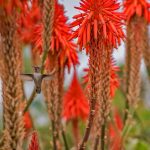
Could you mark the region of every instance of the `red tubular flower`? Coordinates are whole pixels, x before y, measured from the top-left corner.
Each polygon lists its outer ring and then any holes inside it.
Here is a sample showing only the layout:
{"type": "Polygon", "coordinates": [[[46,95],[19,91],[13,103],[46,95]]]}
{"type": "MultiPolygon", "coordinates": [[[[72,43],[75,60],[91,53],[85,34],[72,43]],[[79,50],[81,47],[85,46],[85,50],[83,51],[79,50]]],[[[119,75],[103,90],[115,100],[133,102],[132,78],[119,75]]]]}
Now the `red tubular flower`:
{"type": "Polygon", "coordinates": [[[35,132],[33,132],[32,135],[32,137],[28,150],[39,150],[39,146],[37,133],[35,132]]]}
{"type": "MultiPolygon", "coordinates": [[[[117,74],[115,74],[119,71],[119,67],[114,65],[116,64],[112,61],[110,73],[110,94],[111,98],[113,98],[115,94],[116,89],[118,88],[120,84],[119,83],[119,78],[117,74]]],[[[84,79],[84,83],[88,84],[89,78],[89,72],[88,74],[89,70],[89,68],[88,70],[87,68],[83,70],[88,73],[83,77],[84,79]]]]}
{"type": "Polygon", "coordinates": [[[82,120],[86,120],[89,112],[89,108],[88,101],[85,95],[84,94],[80,84],[79,84],[76,73],[74,73],[74,76],[71,84],[68,90],[64,96],[63,107],[64,108],[63,111],[63,117],[67,120],[78,120],[80,117],[82,120]]]}
{"type": "MultiPolygon", "coordinates": [[[[59,60],[61,67],[67,61],[68,68],[70,68],[71,64],[75,64],[79,62],[78,61],[76,51],[76,46],[69,38],[71,35],[71,31],[68,24],[67,23],[67,18],[64,14],[64,7],[56,2],[55,8],[55,12],[54,21],[53,30],[51,40],[51,49],[50,49],[52,53],[59,53],[59,60]]],[[[41,55],[42,51],[42,36],[43,26],[44,25],[40,24],[35,27],[35,31],[34,40],[36,49],[38,49],[38,51],[41,55]]],[[[48,64],[48,59],[47,62],[48,64]]]]}
{"type": "Polygon", "coordinates": [[[127,21],[128,21],[135,15],[139,16],[140,18],[141,16],[145,17],[145,18],[149,23],[150,19],[150,11],[149,13],[150,4],[146,1],[148,0],[126,0],[124,4],[125,9],[124,12],[127,17],[127,21]]]}
{"type": "Polygon", "coordinates": [[[121,134],[123,127],[123,123],[121,118],[118,112],[115,112],[114,121],[114,125],[113,123],[109,124],[109,130],[110,144],[110,149],[113,150],[117,150],[121,149],[122,143],[121,134]]]}
{"type": "Polygon", "coordinates": [[[107,0],[109,1],[101,0],[81,0],[80,5],[80,7],[74,7],[77,9],[82,11],[83,13],[76,15],[72,18],[76,19],[71,25],[71,27],[74,27],[79,26],[79,27],[74,33],[71,37],[71,38],[75,38],[78,37],[78,43],[80,46],[80,51],[83,47],[87,48],[87,53],[88,51],[88,45],[90,42],[92,36],[95,39],[101,38],[105,44],[109,44],[116,48],[118,43],[119,46],[120,44],[120,40],[125,38],[123,37],[125,37],[121,27],[123,23],[121,21],[124,17],[124,15],[122,13],[118,12],[115,11],[119,9],[119,3],[116,3],[116,0],[107,0]]]}
{"type": "Polygon", "coordinates": [[[118,88],[120,84],[118,75],[116,74],[119,70],[119,68],[117,65],[116,67],[113,61],[111,68],[110,75],[110,94],[111,98],[113,98],[115,94],[115,92],[118,88]]]}

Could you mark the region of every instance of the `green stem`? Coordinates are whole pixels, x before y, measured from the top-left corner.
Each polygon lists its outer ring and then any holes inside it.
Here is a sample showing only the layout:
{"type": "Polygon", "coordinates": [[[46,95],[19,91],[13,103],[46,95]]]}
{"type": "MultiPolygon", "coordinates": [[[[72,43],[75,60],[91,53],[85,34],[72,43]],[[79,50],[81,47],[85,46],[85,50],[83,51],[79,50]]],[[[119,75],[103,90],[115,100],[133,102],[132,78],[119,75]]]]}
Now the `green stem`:
{"type": "Polygon", "coordinates": [[[126,100],[125,109],[124,120],[124,124],[125,124],[128,118],[129,112],[129,105],[128,100],[126,100]]]}
{"type": "Polygon", "coordinates": [[[57,150],[56,140],[55,129],[55,124],[53,120],[51,120],[52,125],[52,129],[53,139],[53,149],[56,150],[57,150]]]}
{"type": "MultiPolygon", "coordinates": [[[[122,139],[126,138],[125,137],[131,129],[132,127],[132,123],[131,125],[129,118],[127,121],[126,119],[126,123],[123,129],[122,135],[122,139]]],[[[128,110],[130,111],[130,115],[133,116],[135,112],[135,110],[128,110]]]]}
{"type": "Polygon", "coordinates": [[[41,73],[42,75],[44,72],[44,64],[47,57],[49,51],[44,51],[42,58],[41,73]]]}
{"type": "Polygon", "coordinates": [[[128,118],[129,112],[130,107],[129,109],[129,103],[125,94],[122,87],[118,88],[120,89],[120,91],[123,95],[126,100],[125,103],[125,109],[124,120],[123,118],[124,124],[125,124],[128,118]]]}
{"type": "Polygon", "coordinates": [[[93,150],[97,150],[99,146],[99,140],[100,136],[98,134],[95,139],[94,147],[93,150]]]}
{"type": "Polygon", "coordinates": [[[65,147],[66,150],[69,150],[69,147],[67,142],[66,135],[64,129],[62,129],[62,135],[65,147]]]}
{"type": "Polygon", "coordinates": [[[34,86],[34,89],[28,101],[27,100],[27,104],[24,110],[23,111],[23,115],[26,111],[27,112],[28,109],[33,101],[35,96],[36,96],[36,88],[34,86]]]}
{"type": "Polygon", "coordinates": [[[149,80],[150,80],[150,66],[148,65],[146,65],[146,68],[149,80]]]}
{"type": "Polygon", "coordinates": [[[131,124],[129,124],[125,125],[125,126],[122,133],[122,139],[125,137],[131,128],[131,124]]]}
{"type": "Polygon", "coordinates": [[[102,124],[101,135],[101,150],[105,150],[105,134],[106,126],[106,122],[104,122],[103,126],[102,124]]]}

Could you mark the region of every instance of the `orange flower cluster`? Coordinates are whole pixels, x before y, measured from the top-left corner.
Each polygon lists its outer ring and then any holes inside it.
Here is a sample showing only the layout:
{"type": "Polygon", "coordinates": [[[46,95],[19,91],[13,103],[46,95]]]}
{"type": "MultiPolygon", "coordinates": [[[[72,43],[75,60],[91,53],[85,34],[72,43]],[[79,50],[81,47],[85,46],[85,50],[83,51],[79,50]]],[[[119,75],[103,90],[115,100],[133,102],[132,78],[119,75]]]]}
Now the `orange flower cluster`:
{"type": "Polygon", "coordinates": [[[121,43],[121,39],[124,39],[125,36],[122,30],[122,25],[124,24],[120,21],[125,18],[123,14],[119,12],[115,11],[118,10],[120,6],[119,7],[119,3],[116,3],[116,0],[81,0],[80,5],[80,7],[74,7],[82,12],[84,12],[74,16],[75,21],[71,23],[71,27],[78,27],[71,37],[69,38],[77,38],[78,36],[78,42],[76,42],[80,45],[80,49],[81,51],[83,47],[86,48],[87,52],[88,52],[88,46],[93,36],[95,40],[99,39],[100,41],[101,39],[104,44],[107,44],[112,45],[115,49],[121,43]]]}
{"type": "Polygon", "coordinates": [[[74,73],[74,76],[71,84],[68,90],[64,96],[63,107],[64,108],[63,111],[63,117],[67,120],[78,120],[78,118],[81,118],[83,120],[87,119],[89,112],[89,108],[88,101],[84,94],[80,84],[79,85],[79,81],[78,81],[76,73],[74,73]]]}
{"type": "MultiPolygon", "coordinates": [[[[118,88],[120,84],[119,83],[119,78],[117,74],[115,73],[119,71],[119,67],[117,65],[116,67],[114,61],[112,61],[112,63],[110,73],[110,94],[111,98],[113,98],[115,94],[116,89],[118,88]]],[[[84,79],[84,83],[86,83],[87,84],[89,80],[89,72],[88,74],[89,70],[89,68],[88,70],[87,68],[83,70],[88,73],[83,77],[84,79]]]]}
{"type": "Polygon", "coordinates": [[[126,0],[124,3],[125,10],[124,11],[124,12],[127,17],[127,21],[128,21],[135,15],[137,15],[141,17],[141,16],[145,17],[145,18],[149,23],[150,19],[150,10],[149,12],[150,4],[147,0],[126,0]]]}

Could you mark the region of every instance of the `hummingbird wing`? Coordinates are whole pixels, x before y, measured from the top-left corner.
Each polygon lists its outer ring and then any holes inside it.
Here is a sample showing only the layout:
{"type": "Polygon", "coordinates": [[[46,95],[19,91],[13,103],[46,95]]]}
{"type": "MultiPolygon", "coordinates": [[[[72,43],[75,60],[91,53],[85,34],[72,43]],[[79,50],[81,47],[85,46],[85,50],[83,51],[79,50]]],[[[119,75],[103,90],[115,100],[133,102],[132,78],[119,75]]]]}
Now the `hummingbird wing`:
{"type": "Polygon", "coordinates": [[[42,76],[42,80],[51,80],[52,79],[54,74],[56,73],[56,69],[55,68],[48,74],[43,74],[42,76]]]}
{"type": "Polygon", "coordinates": [[[45,74],[43,76],[42,74],[42,79],[45,80],[51,80],[53,77],[53,75],[45,74]]]}
{"type": "Polygon", "coordinates": [[[33,80],[33,74],[22,74],[20,75],[22,80],[31,81],[33,80]]]}

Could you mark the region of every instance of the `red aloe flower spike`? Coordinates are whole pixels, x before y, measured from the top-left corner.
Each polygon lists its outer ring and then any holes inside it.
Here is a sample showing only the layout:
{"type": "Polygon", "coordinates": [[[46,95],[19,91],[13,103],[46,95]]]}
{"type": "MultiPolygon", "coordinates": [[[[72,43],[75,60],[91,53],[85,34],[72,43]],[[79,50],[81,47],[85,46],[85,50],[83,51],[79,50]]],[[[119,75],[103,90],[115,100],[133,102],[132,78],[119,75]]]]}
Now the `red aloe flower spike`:
{"type": "Polygon", "coordinates": [[[88,116],[89,110],[88,100],[87,100],[86,96],[85,96],[80,84],[79,85],[79,81],[78,81],[76,73],[74,73],[73,79],[71,84],[68,90],[64,96],[63,105],[63,117],[67,120],[78,120],[79,118],[85,121],[86,120],[88,116]]]}
{"type": "Polygon", "coordinates": [[[39,150],[39,145],[37,132],[33,132],[32,135],[32,137],[28,150],[39,150]]]}
{"type": "MultiPolygon", "coordinates": [[[[77,28],[71,38],[78,38],[77,44],[78,43],[81,51],[84,47],[86,49],[86,53],[89,53],[89,67],[90,65],[89,73],[91,85],[89,96],[90,96],[90,110],[88,122],[87,126],[81,145],[79,146],[79,150],[84,150],[89,137],[94,118],[95,110],[95,105],[98,100],[102,100],[103,99],[103,106],[104,110],[100,111],[104,114],[101,114],[105,123],[110,110],[109,104],[110,94],[110,68],[111,56],[113,48],[117,48],[120,43],[121,39],[126,38],[122,30],[122,25],[123,25],[122,21],[125,17],[123,13],[117,12],[120,7],[116,0],[107,0],[109,1],[101,0],[81,0],[80,6],[75,8],[83,12],[79,15],[74,16],[75,20],[71,25],[71,27],[77,27],[77,28]],[[101,94],[104,97],[101,99],[100,97],[101,94]],[[102,82],[102,84],[99,83],[102,82]]],[[[104,138],[104,133],[102,139],[101,141],[105,141],[104,138]]],[[[104,128],[105,131],[105,125],[104,128]]]]}
{"type": "Polygon", "coordinates": [[[150,10],[149,12],[150,4],[147,0],[125,0],[124,5],[125,9],[124,12],[127,17],[127,21],[128,21],[135,15],[140,16],[138,17],[142,17],[143,16],[146,20],[148,23],[150,20],[150,10]]]}

